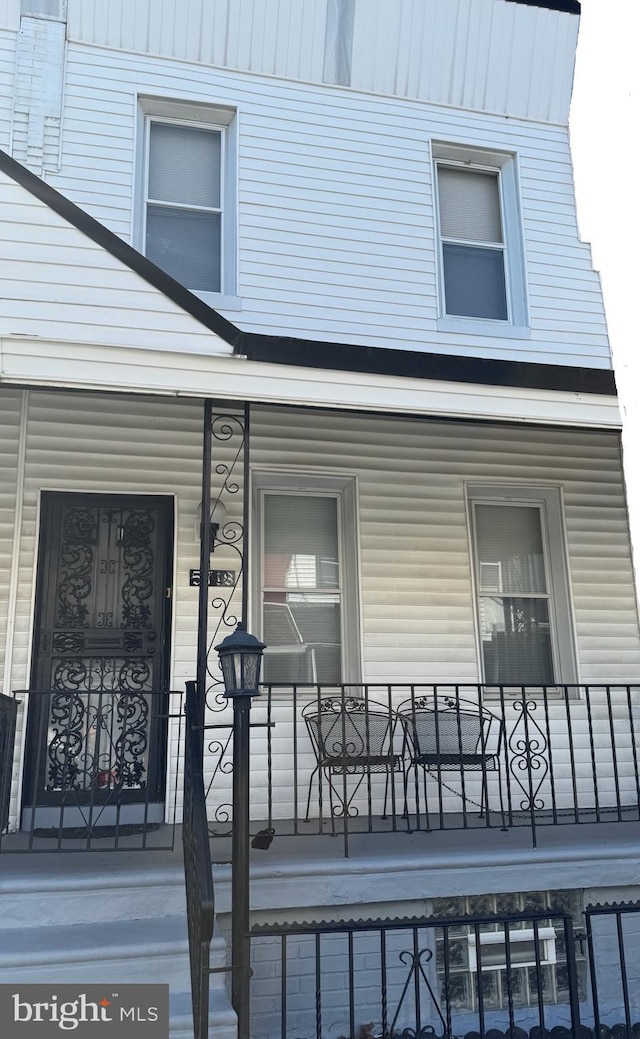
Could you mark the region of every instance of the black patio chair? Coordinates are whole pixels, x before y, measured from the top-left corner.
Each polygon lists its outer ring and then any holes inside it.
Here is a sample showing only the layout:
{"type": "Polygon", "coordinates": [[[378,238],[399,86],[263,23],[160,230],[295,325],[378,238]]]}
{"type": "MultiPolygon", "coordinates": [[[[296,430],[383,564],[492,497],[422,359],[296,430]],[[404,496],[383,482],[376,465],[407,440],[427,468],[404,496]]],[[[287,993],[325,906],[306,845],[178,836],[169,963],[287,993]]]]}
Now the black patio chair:
{"type": "Polygon", "coordinates": [[[502,828],[506,830],[502,782],[502,761],[506,746],[504,721],[481,704],[452,695],[440,694],[409,699],[399,704],[398,713],[404,720],[407,737],[409,765],[405,773],[405,802],[408,802],[408,785],[411,771],[415,772],[416,800],[418,801],[418,769],[422,770],[424,779],[425,809],[428,821],[428,809],[426,780],[429,776],[447,788],[442,772],[457,773],[460,778],[460,791],[447,787],[460,797],[466,807],[468,801],[478,805],[481,819],[490,811],[488,800],[488,772],[497,773],[502,828]],[[472,802],[466,793],[465,772],[481,772],[481,794],[479,803],[472,802]]]}
{"type": "MultiPolygon", "coordinates": [[[[366,698],[337,696],[312,701],[306,705],[302,713],[316,758],[317,764],[310,777],[305,820],[309,818],[313,782],[317,774],[320,794],[322,789],[321,773],[326,778],[332,824],[335,818],[357,816],[359,810],[353,803],[363,782],[373,774],[386,774],[384,802],[382,817],[386,818],[390,785],[394,774],[401,774],[403,798],[406,794],[405,766],[406,740],[403,725],[396,712],[385,705],[366,698]],[[355,786],[347,785],[347,776],[358,776],[355,786]],[[336,783],[336,777],[342,777],[342,782],[336,783]]],[[[371,795],[369,786],[368,804],[371,815],[371,795]]],[[[406,818],[406,800],[403,814],[406,818]]]]}

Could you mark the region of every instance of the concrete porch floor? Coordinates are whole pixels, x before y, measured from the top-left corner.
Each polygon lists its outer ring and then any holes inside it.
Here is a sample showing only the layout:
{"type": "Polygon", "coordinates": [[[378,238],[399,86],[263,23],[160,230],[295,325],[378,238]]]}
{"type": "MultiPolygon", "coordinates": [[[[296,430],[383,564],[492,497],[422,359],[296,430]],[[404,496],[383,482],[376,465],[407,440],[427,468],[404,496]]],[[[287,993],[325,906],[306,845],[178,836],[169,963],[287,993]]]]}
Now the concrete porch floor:
{"type": "MultiPolygon", "coordinates": [[[[424,903],[425,899],[454,895],[532,889],[532,876],[538,889],[575,887],[588,888],[640,885],[640,824],[637,820],[538,826],[536,848],[532,847],[531,828],[519,825],[503,831],[497,826],[475,825],[468,829],[454,828],[424,832],[350,832],[347,858],[342,833],[292,835],[290,822],[275,820],[273,840],[267,849],[251,849],[252,907],[260,913],[282,909],[370,904],[373,913],[377,904],[404,901],[424,903]]],[[[0,857],[0,892],[7,881],[14,894],[23,882],[27,887],[39,877],[57,876],[69,891],[94,881],[96,873],[110,885],[137,871],[142,888],[148,879],[183,886],[181,827],[176,827],[172,850],[173,827],[165,826],[151,834],[148,848],[139,850],[139,836],[121,839],[122,848],[114,850],[108,839],[94,841],[89,852],[84,841],[65,841],[66,851],[48,850],[46,838],[38,839],[36,851],[28,852],[29,834],[16,833],[3,836],[0,857]],[[138,842],[127,848],[127,840],[138,842]]],[[[217,913],[230,911],[231,837],[218,837],[210,840],[217,913]]],[[[253,821],[252,835],[267,825],[253,821]]]]}

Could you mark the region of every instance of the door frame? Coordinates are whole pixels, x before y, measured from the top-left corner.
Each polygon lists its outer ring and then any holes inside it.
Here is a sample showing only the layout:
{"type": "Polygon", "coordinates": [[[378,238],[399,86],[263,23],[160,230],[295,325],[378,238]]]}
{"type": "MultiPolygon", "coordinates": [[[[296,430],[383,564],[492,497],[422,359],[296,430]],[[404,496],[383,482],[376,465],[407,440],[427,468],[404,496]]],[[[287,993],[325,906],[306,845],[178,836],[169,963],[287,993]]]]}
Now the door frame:
{"type": "MultiPolygon", "coordinates": [[[[153,788],[149,789],[146,802],[138,802],[139,808],[143,808],[145,820],[158,815],[157,811],[149,812],[149,807],[162,807],[162,821],[167,794],[168,766],[170,679],[175,618],[173,607],[176,553],[176,496],[171,493],[115,491],[96,491],[41,488],[38,494],[34,556],[34,581],[30,621],[29,684],[28,692],[43,688],[38,683],[40,629],[43,621],[40,608],[43,595],[47,594],[48,569],[45,548],[51,541],[49,535],[53,512],[46,502],[62,501],[103,505],[108,503],[113,507],[155,504],[162,513],[165,527],[162,569],[162,631],[160,665],[162,690],[167,710],[154,735],[156,750],[153,788]]],[[[38,779],[36,766],[38,757],[37,741],[42,730],[40,715],[33,696],[28,696],[21,782],[21,801],[23,824],[26,815],[48,818],[52,811],[59,812],[62,801],[53,804],[50,798],[38,799],[38,779]]],[[[136,802],[124,791],[119,792],[125,795],[119,802],[130,802],[133,809],[136,802]]]]}

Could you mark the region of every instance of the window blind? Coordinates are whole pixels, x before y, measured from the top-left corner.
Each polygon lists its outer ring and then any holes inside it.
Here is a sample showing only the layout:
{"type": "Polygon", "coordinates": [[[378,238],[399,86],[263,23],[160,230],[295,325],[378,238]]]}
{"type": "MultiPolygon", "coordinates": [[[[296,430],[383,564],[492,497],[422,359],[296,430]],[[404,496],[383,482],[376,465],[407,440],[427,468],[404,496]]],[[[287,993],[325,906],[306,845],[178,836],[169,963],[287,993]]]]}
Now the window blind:
{"type": "Polygon", "coordinates": [[[220,205],[221,135],[216,131],[153,121],[150,126],[148,198],[152,200],[185,204],[217,209],[220,205]]]}
{"type": "Polygon", "coordinates": [[[441,232],[443,237],[478,242],[502,243],[502,236],[498,179],[497,174],[444,166],[439,166],[438,171],[438,180],[441,232]]]}
{"type": "Polygon", "coordinates": [[[338,560],[337,503],[335,498],[316,496],[267,494],[265,498],[264,515],[264,587],[309,589],[338,587],[339,583],[338,560]]]}

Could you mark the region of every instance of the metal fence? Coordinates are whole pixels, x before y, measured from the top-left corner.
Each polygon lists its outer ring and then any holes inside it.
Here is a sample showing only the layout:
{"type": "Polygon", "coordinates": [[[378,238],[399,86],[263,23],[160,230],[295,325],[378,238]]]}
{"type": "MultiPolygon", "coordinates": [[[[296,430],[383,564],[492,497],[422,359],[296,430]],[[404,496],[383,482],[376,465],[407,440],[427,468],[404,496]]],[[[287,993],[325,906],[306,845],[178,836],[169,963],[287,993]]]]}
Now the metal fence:
{"type": "Polygon", "coordinates": [[[451,1039],[464,1036],[468,1039],[605,1039],[610,1036],[630,1039],[640,1032],[638,973],[640,954],[637,938],[640,906],[592,908],[586,912],[587,930],[568,913],[549,909],[523,915],[364,921],[255,927],[252,933],[252,1039],[451,1039]]]}
{"type": "MultiPolygon", "coordinates": [[[[265,687],[253,706],[251,809],[256,828],[288,835],[342,833],[347,854],[349,834],[365,832],[422,831],[483,827],[529,827],[534,846],[539,826],[618,822],[640,819],[640,687],[623,685],[528,687],[490,687],[475,685],[369,685],[265,687]]],[[[217,731],[205,733],[205,773],[211,835],[228,835],[231,827],[231,721],[221,714],[210,720],[217,731]]]]}
{"type": "Polygon", "coordinates": [[[151,849],[168,850],[174,848],[178,787],[178,762],[184,724],[182,714],[183,694],[147,690],[111,691],[69,690],[25,691],[20,696],[30,702],[25,755],[23,799],[19,829],[0,838],[0,852],[100,851],[151,849]],[[173,766],[167,771],[167,757],[173,766]]]}

